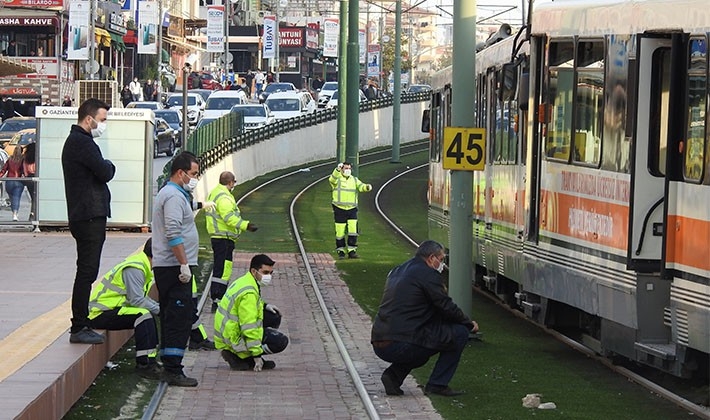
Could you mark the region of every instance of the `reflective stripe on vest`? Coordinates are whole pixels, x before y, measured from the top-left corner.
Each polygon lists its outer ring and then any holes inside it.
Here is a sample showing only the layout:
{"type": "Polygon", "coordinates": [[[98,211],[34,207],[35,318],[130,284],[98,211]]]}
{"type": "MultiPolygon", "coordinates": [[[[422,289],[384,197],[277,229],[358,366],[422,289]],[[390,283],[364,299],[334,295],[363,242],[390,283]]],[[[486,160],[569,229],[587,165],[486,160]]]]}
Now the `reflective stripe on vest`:
{"type": "Polygon", "coordinates": [[[138,269],[142,271],[146,280],[144,284],[144,296],[148,294],[148,290],[151,284],[150,280],[151,276],[149,266],[148,258],[142,252],[129,257],[123,262],[117,266],[102,279],[96,292],[89,303],[89,310],[95,309],[102,312],[114,309],[123,306],[126,300],[126,293],[125,285],[122,278],[123,270],[129,267],[138,269]]]}
{"type": "MultiPolygon", "coordinates": [[[[236,343],[232,342],[223,336],[222,332],[226,329],[229,320],[239,325],[239,317],[233,313],[234,307],[240,295],[245,292],[253,290],[258,294],[258,290],[251,285],[246,285],[229,296],[227,309],[220,304],[217,309],[216,320],[219,315],[222,318],[218,328],[216,327],[214,333],[214,337],[219,339],[224,343],[228,345],[236,352],[249,352],[249,348],[260,344],[260,341],[250,342],[245,342],[243,332],[250,329],[262,327],[264,321],[258,319],[256,323],[239,326],[240,335],[236,343]]],[[[225,301],[224,296],[221,301],[225,301]]]]}
{"type": "Polygon", "coordinates": [[[339,206],[346,206],[357,207],[357,187],[356,189],[357,182],[354,177],[349,178],[339,177],[337,183],[333,191],[333,196],[332,204],[339,206]],[[352,179],[353,188],[345,188],[349,185],[342,185],[345,184],[349,184],[352,179]]]}

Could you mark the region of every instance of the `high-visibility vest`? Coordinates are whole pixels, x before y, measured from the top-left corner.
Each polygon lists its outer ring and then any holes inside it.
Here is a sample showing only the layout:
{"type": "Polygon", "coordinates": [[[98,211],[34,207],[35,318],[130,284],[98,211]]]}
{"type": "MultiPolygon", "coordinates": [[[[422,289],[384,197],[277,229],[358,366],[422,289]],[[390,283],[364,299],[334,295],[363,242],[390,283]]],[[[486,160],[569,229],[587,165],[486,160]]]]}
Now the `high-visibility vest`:
{"type": "Polygon", "coordinates": [[[212,190],[207,199],[215,203],[215,210],[205,213],[207,230],[211,238],[226,238],[236,240],[242,232],[247,228],[249,221],[242,218],[239,209],[233,196],[226,186],[220,184],[212,190]]]}
{"type": "Polygon", "coordinates": [[[358,203],[358,192],[367,190],[367,185],[354,176],[344,177],[341,172],[335,169],[329,178],[329,182],[332,188],[332,204],[344,210],[348,210],[357,207],[358,203]]]}
{"type": "Polygon", "coordinates": [[[129,267],[138,269],[142,271],[145,279],[144,286],[144,296],[147,296],[153,281],[153,275],[149,259],[145,253],[141,252],[130,256],[125,260],[113,268],[110,272],[106,274],[98,285],[93,288],[90,298],[89,305],[89,319],[95,318],[103,312],[121,307],[124,313],[142,313],[148,310],[144,308],[132,308],[124,306],[127,299],[127,291],[122,277],[124,269],[129,267]]]}
{"type": "Polygon", "coordinates": [[[248,272],[243,276],[237,279],[229,286],[224,296],[220,300],[218,308],[214,318],[214,341],[217,349],[228,349],[242,358],[255,357],[262,354],[263,320],[264,303],[260,295],[260,290],[252,273],[248,272]]]}

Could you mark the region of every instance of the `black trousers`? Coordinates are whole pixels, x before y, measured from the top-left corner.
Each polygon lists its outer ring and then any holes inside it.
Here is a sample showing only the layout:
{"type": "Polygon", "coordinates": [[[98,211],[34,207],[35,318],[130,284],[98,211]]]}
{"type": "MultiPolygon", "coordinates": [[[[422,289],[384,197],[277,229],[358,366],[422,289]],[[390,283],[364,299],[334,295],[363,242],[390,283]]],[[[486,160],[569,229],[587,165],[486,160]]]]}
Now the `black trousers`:
{"type": "Polygon", "coordinates": [[[189,340],[194,314],[191,282],[181,283],[178,278],[180,271],[179,265],[169,267],[154,267],[153,269],[159,294],[161,327],[160,332],[160,350],[161,360],[166,371],[177,373],[182,373],[182,359],[189,340]]]}
{"type": "Polygon", "coordinates": [[[70,231],[76,242],[77,256],[76,264],[77,268],[72,293],[72,324],[70,332],[75,333],[85,327],[89,327],[88,312],[88,306],[92,283],[97,279],[102,250],[106,235],[106,217],[79,221],[69,222],[70,231]]]}
{"type": "Polygon", "coordinates": [[[158,343],[157,327],[153,317],[146,309],[144,314],[139,313],[131,314],[119,314],[120,308],[103,312],[95,318],[90,320],[91,327],[96,329],[119,330],[134,329],[134,335],[136,347],[136,360],[138,364],[145,364],[149,363],[149,358],[156,355],[149,356],[156,351],[158,343]]]}
{"type": "MultiPolygon", "coordinates": [[[[231,276],[231,263],[233,259],[233,253],[235,248],[235,244],[233,240],[225,238],[211,238],[211,243],[213,251],[213,270],[212,277],[217,278],[222,278],[224,274],[226,261],[230,262],[228,272],[231,276]]],[[[225,284],[218,283],[213,280],[210,287],[210,297],[214,300],[218,300],[223,297],[227,289],[227,285],[225,284]]]]}

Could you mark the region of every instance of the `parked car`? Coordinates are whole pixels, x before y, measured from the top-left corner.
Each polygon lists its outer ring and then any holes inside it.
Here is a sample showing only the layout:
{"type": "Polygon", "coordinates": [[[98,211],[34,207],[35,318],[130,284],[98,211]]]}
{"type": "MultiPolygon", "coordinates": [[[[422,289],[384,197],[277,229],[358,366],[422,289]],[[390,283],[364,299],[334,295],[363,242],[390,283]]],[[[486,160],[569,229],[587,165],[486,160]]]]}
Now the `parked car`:
{"type": "Polygon", "coordinates": [[[190,89],[189,88],[188,93],[196,93],[202,96],[203,100],[206,102],[210,95],[214,92],[213,90],[203,89],[190,89]]]}
{"type": "Polygon", "coordinates": [[[152,101],[134,101],[126,105],[126,108],[144,109],[148,109],[155,110],[164,109],[164,105],[160,102],[152,101]]]}
{"type": "Polygon", "coordinates": [[[223,91],[214,92],[207,100],[203,117],[206,118],[218,118],[225,114],[229,113],[232,107],[236,105],[248,103],[248,99],[245,93],[240,90],[221,90],[223,91]]]}
{"type": "Polygon", "coordinates": [[[176,140],[176,144],[178,147],[182,147],[182,132],[183,128],[182,117],[182,112],[174,109],[164,109],[162,110],[155,110],[154,113],[156,117],[161,118],[166,121],[171,128],[175,131],[176,140]]]}
{"type": "Polygon", "coordinates": [[[424,84],[411,84],[407,89],[407,93],[431,92],[432,90],[431,86],[424,84]]]}
{"type": "Polygon", "coordinates": [[[301,92],[297,91],[295,92],[279,92],[271,94],[266,102],[277,120],[286,119],[305,114],[311,113],[316,111],[316,102],[308,92],[303,91],[301,92]]]}
{"type": "Polygon", "coordinates": [[[318,92],[318,108],[325,108],[327,103],[330,99],[334,92],[338,90],[338,82],[326,82],[321,88],[318,92]]]}
{"type": "Polygon", "coordinates": [[[188,87],[192,89],[222,90],[223,88],[220,82],[209,73],[203,72],[193,72],[188,75],[188,87]]]}
{"type": "MultiPolygon", "coordinates": [[[[332,108],[338,106],[338,101],[339,95],[337,89],[333,94],[330,99],[326,104],[326,108],[332,108]]],[[[359,94],[359,102],[367,101],[367,99],[364,94],[359,88],[357,91],[359,94]]]]}
{"type": "Polygon", "coordinates": [[[235,113],[242,113],[244,120],[244,128],[248,130],[260,128],[275,122],[275,118],[267,104],[242,104],[240,105],[235,105],[230,112],[235,113]]]}
{"type": "MultiPolygon", "coordinates": [[[[205,102],[200,94],[196,93],[191,93],[187,92],[187,114],[188,124],[192,125],[196,125],[199,120],[203,117],[205,106],[205,102]]],[[[166,102],[167,107],[170,109],[174,109],[182,112],[183,102],[183,97],[182,93],[169,96],[166,102]]]]}
{"type": "Polygon", "coordinates": [[[34,128],[19,130],[5,146],[5,152],[11,157],[16,147],[23,147],[31,143],[36,142],[36,129],[34,128]]]}
{"type": "Polygon", "coordinates": [[[31,128],[36,128],[36,121],[35,117],[13,117],[5,120],[0,126],[0,147],[4,147],[13,137],[20,130],[31,128]]]}
{"type": "Polygon", "coordinates": [[[175,136],[175,132],[163,118],[155,118],[154,123],[154,145],[153,158],[158,157],[159,153],[164,153],[168,156],[173,156],[176,147],[175,136]]]}
{"type": "Polygon", "coordinates": [[[264,103],[269,96],[274,93],[279,92],[293,91],[297,91],[296,87],[292,83],[284,82],[275,82],[267,85],[266,87],[259,96],[259,102],[264,103]]]}
{"type": "Polygon", "coordinates": [[[218,118],[207,117],[203,117],[198,123],[195,128],[195,130],[199,129],[209,124],[218,119],[218,118]]]}

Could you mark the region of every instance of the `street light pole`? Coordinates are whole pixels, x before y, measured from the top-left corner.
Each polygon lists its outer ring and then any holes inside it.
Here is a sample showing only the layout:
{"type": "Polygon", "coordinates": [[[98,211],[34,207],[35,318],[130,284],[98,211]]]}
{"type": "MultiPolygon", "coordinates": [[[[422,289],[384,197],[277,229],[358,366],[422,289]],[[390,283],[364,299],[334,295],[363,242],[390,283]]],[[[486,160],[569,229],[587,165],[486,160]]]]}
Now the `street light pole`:
{"type": "Polygon", "coordinates": [[[228,71],[229,39],[229,17],[228,8],[230,8],[230,0],[224,0],[224,53],[222,58],[223,64],[224,84],[226,87],[226,83],[228,76],[228,71]]]}
{"type": "Polygon", "coordinates": [[[95,32],[95,19],[96,11],[97,7],[96,0],[90,0],[90,19],[89,48],[89,56],[88,67],[89,79],[92,80],[94,79],[93,64],[95,60],[95,45],[96,41],[95,32]]]}
{"type": "Polygon", "coordinates": [[[157,46],[158,68],[157,102],[162,102],[162,77],[163,79],[162,66],[163,61],[162,58],[162,33],[163,15],[162,0],[158,0],[158,15],[157,38],[157,46]]]}
{"type": "Polygon", "coordinates": [[[279,68],[280,70],[280,47],[279,49],[280,37],[279,31],[280,23],[280,6],[281,0],[276,2],[276,27],[274,35],[275,41],[275,65],[274,78],[275,82],[280,82],[279,68]]]}
{"type": "Polygon", "coordinates": [[[182,69],[183,73],[182,94],[182,101],[183,105],[182,110],[182,120],[181,143],[181,148],[183,151],[187,150],[187,133],[189,129],[189,123],[187,114],[188,112],[187,101],[188,81],[188,77],[191,71],[191,65],[186,62],[182,69]]]}

